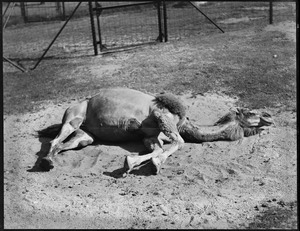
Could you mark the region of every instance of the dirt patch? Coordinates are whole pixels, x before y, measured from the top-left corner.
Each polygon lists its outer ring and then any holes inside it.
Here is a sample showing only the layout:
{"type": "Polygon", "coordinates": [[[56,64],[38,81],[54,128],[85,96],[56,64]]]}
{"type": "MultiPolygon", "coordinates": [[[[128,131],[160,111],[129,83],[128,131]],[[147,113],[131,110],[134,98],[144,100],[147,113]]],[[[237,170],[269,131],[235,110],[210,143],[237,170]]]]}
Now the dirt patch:
{"type": "Polygon", "coordinates": [[[240,18],[229,18],[218,22],[221,23],[226,24],[230,24],[242,22],[249,22],[250,20],[250,18],[248,17],[244,17],[240,18]]]}
{"type": "MultiPolygon", "coordinates": [[[[263,217],[266,207],[261,205],[265,203],[275,211],[283,207],[283,202],[291,212],[290,216],[284,216],[279,212],[277,217],[289,227],[296,228],[295,218],[296,210],[288,204],[296,200],[296,112],[288,112],[270,108],[266,109],[274,118],[277,126],[267,128],[262,134],[233,142],[209,142],[201,144],[185,144],[184,148],[171,156],[164,165],[160,175],[152,175],[149,166],[134,172],[125,178],[118,178],[126,155],[137,155],[145,150],[142,144],[133,142],[115,145],[111,144],[97,144],[78,150],[67,151],[59,155],[55,162],[55,168],[49,172],[36,172],[34,166],[39,156],[43,156],[49,148],[48,139],[39,139],[34,136],[36,130],[60,122],[65,109],[76,101],[56,105],[46,101],[38,112],[15,116],[4,116],[4,190],[5,228],[127,228],[223,228],[260,227],[258,217],[263,217]]],[[[190,93],[179,96],[188,105],[188,116],[199,125],[212,123],[234,106],[238,99],[226,97],[221,94],[200,94],[190,93]]]]}
{"type": "Polygon", "coordinates": [[[265,28],[266,31],[279,31],[285,33],[287,38],[292,41],[296,42],[296,33],[295,35],[296,26],[295,22],[289,21],[284,21],[286,22],[281,22],[277,24],[271,25],[269,25],[266,27],[265,28]]]}
{"type": "MultiPolygon", "coordinates": [[[[261,11],[259,10],[264,11],[269,11],[270,7],[246,7],[242,9],[252,11],[256,10],[254,11],[261,11]]],[[[278,10],[283,10],[289,8],[286,6],[273,6],[273,9],[278,10]]]]}

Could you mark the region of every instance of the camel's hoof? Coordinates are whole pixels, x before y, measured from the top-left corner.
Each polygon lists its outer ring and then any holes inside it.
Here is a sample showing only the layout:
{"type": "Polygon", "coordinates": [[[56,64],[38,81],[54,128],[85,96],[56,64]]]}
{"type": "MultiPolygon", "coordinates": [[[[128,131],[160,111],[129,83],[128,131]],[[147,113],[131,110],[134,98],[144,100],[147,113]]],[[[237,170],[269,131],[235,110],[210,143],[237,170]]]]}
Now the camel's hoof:
{"type": "Polygon", "coordinates": [[[54,166],[53,162],[50,158],[46,157],[45,157],[43,158],[42,159],[40,165],[41,168],[45,171],[49,171],[54,168],[54,166]]]}
{"type": "Polygon", "coordinates": [[[160,158],[154,157],[152,158],[151,159],[151,160],[153,164],[155,167],[154,171],[156,175],[159,174],[161,167],[161,161],[158,159],[160,158]]]}

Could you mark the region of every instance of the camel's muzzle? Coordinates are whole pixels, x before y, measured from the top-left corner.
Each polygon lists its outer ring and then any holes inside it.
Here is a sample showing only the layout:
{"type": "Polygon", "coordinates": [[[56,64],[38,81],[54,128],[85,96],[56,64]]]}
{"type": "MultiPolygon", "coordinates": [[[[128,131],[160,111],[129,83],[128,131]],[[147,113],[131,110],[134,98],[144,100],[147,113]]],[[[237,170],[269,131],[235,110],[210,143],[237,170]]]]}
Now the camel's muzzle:
{"type": "Polygon", "coordinates": [[[262,112],[261,116],[260,117],[260,121],[259,126],[269,126],[273,124],[275,125],[274,121],[270,114],[266,113],[267,112],[262,112]]]}

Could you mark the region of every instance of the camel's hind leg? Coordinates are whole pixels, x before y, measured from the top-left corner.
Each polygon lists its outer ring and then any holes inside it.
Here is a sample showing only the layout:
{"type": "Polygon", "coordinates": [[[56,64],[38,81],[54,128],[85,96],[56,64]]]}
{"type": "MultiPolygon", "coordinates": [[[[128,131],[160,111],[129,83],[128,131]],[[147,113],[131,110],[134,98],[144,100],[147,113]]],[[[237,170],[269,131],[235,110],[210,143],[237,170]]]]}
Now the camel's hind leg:
{"type": "Polygon", "coordinates": [[[48,154],[42,160],[42,166],[45,170],[49,170],[53,168],[54,167],[53,165],[52,158],[59,153],[62,149],[63,145],[63,141],[67,139],[71,134],[79,129],[85,119],[87,106],[87,101],[84,101],[79,104],[74,106],[67,109],[63,117],[62,124],[63,124],[61,129],[59,133],[54,140],[51,141],[51,146],[48,154]]]}
{"type": "Polygon", "coordinates": [[[94,139],[92,135],[86,132],[81,129],[78,129],[78,130],[74,132],[74,136],[68,141],[62,144],[61,143],[60,151],[68,150],[78,148],[84,147],[90,145],[88,144],[92,144],[94,141],[94,139]]]}
{"type": "MultiPolygon", "coordinates": [[[[72,137],[71,139],[65,142],[58,145],[53,149],[52,153],[58,153],[62,151],[69,150],[81,147],[84,147],[94,142],[94,138],[91,135],[84,131],[80,129],[79,129],[74,132],[73,131],[72,137]]],[[[56,155],[50,155],[52,156],[47,156],[42,159],[40,166],[45,170],[49,170],[54,167],[53,164],[53,157],[56,155]]]]}

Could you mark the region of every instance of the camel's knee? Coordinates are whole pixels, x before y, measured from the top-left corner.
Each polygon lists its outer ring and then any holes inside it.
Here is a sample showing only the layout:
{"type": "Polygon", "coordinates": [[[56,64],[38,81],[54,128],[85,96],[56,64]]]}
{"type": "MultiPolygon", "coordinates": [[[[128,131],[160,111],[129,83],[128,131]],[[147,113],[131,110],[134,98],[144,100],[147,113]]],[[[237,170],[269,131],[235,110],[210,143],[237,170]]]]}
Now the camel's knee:
{"type": "Polygon", "coordinates": [[[178,134],[177,133],[177,138],[179,146],[179,150],[184,147],[185,142],[182,137],[178,134]]]}
{"type": "Polygon", "coordinates": [[[62,142],[61,142],[59,138],[56,138],[51,141],[50,142],[51,146],[50,147],[49,153],[58,153],[62,142]]]}
{"type": "Polygon", "coordinates": [[[149,138],[145,138],[143,141],[144,144],[148,151],[152,152],[152,151],[156,150],[161,149],[163,145],[163,141],[159,139],[158,139],[155,137],[151,137],[149,138]]]}
{"type": "Polygon", "coordinates": [[[80,129],[75,131],[77,132],[73,133],[75,134],[68,142],[64,143],[63,148],[63,149],[67,150],[68,149],[72,149],[78,147],[83,147],[88,146],[88,145],[93,143],[94,142],[94,138],[89,134],[80,129]]]}
{"type": "Polygon", "coordinates": [[[87,146],[93,142],[89,140],[82,140],[84,141],[80,141],[78,145],[79,147],[83,147],[87,146]]]}
{"type": "Polygon", "coordinates": [[[63,137],[64,140],[66,138],[75,131],[78,130],[83,122],[83,118],[76,117],[69,121],[66,121],[63,125],[61,130],[58,136],[59,137],[63,137]]]}
{"type": "Polygon", "coordinates": [[[80,121],[77,119],[81,119],[82,117],[82,121],[84,119],[86,115],[87,105],[87,101],[84,101],[74,106],[68,108],[65,112],[63,117],[62,122],[63,123],[69,122],[74,120],[74,125],[75,125],[80,121]]]}
{"type": "Polygon", "coordinates": [[[76,118],[72,119],[69,123],[74,129],[78,129],[81,125],[83,121],[83,119],[81,118],[76,118]]]}
{"type": "Polygon", "coordinates": [[[80,141],[78,145],[80,147],[84,147],[89,145],[93,143],[94,140],[91,138],[89,137],[85,139],[80,141]]]}
{"type": "Polygon", "coordinates": [[[53,156],[52,157],[59,153],[62,149],[62,144],[60,143],[56,144],[55,146],[51,146],[50,153],[49,151],[49,156],[53,156]]]}
{"type": "Polygon", "coordinates": [[[54,139],[50,141],[51,147],[52,148],[58,144],[59,143],[59,139],[57,138],[54,139]]]}
{"type": "Polygon", "coordinates": [[[50,140],[51,145],[50,152],[54,152],[57,153],[57,151],[52,151],[54,150],[58,150],[60,149],[62,144],[74,131],[78,130],[78,129],[81,124],[82,123],[80,119],[76,119],[76,118],[70,122],[64,123],[59,133],[56,138],[51,141],[50,140]]]}

